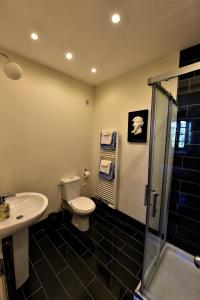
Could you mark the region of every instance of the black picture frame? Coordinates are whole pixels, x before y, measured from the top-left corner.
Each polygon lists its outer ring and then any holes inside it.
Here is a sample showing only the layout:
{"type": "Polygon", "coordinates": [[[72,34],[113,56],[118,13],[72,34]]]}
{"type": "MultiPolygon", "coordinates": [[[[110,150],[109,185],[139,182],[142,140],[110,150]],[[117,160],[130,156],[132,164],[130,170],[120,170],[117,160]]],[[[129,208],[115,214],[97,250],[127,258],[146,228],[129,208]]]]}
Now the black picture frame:
{"type": "Polygon", "coordinates": [[[147,137],[148,119],[148,109],[143,110],[130,112],[128,114],[128,142],[143,142],[143,143],[147,141],[147,137]],[[134,124],[135,122],[135,126],[134,124]]]}

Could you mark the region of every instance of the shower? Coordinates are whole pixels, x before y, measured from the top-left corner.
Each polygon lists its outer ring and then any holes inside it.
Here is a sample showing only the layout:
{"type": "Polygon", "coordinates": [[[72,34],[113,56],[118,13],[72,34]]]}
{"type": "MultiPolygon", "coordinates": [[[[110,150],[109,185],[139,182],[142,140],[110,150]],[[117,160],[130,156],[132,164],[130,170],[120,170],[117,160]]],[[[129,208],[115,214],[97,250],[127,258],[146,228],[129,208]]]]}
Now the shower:
{"type": "Polygon", "coordinates": [[[152,88],[151,126],[150,133],[149,156],[148,181],[145,200],[146,210],[146,221],[145,244],[142,279],[136,290],[134,299],[155,300],[178,300],[197,299],[200,292],[200,288],[198,282],[200,282],[200,256],[194,257],[186,252],[166,242],[168,218],[168,210],[171,185],[176,130],[177,108],[176,94],[178,78],[180,76],[200,69],[200,63],[195,63],[188,66],[180,68],[174,72],[165,74],[149,79],[148,83],[152,88]]]}

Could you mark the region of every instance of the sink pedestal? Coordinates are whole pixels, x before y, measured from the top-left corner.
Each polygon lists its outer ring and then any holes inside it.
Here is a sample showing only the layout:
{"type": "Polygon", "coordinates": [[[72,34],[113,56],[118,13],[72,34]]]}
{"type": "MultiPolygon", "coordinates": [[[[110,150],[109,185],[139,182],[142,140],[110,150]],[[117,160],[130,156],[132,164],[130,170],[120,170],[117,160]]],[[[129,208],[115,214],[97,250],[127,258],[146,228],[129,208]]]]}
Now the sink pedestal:
{"type": "Polygon", "coordinates": [[[14,259],[15,275],[16,283],[16,287],[17,289],[28,279],[29,275],[29,253],[28,248],[29,250],[28,244],[29,246],[28,239],[28,229],[27,227],[22,230],[18,232],[13,235],[13,245],[14,259]]]}

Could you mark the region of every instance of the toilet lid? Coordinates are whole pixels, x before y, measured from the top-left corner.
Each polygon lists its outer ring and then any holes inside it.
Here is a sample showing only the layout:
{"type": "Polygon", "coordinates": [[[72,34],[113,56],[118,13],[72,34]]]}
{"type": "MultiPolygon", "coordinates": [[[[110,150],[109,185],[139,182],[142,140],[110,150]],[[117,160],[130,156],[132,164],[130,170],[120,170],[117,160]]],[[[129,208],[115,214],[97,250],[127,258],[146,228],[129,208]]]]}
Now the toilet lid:
{"type": "Polygon", "coordinates": [[[70,201],[71,206],[77,210],[82,211],[90,211],[94,209],[95,208],[95,204],[91,199],[84,197],[81,197],[74,199],[70,201]]]}

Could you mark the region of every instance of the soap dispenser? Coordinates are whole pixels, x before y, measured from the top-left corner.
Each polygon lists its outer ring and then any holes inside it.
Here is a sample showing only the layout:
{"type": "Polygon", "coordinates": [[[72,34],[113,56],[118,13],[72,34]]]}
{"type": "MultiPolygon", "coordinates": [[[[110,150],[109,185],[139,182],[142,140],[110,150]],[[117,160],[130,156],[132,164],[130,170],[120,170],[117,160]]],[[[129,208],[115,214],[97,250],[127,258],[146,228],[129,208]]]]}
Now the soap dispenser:
{"type": "Polygon", "coordinates": [[[10,213],[9,204],[5,202],[5,196],[0,196],[0,221],[2,221],[9,217],[10,215],[10,213]]]}

